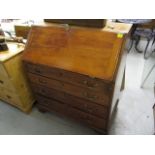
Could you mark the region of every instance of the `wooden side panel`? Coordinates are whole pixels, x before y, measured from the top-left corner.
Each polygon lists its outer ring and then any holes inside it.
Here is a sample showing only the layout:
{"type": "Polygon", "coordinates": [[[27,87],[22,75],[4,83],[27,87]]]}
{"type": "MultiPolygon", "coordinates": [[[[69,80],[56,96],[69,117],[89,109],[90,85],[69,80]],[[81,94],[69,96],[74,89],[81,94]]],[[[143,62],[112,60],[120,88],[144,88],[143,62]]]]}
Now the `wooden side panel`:
{"type": "Polygon", "coordinates": [[[0,77],[5,77],[3,78],[7,77],[8,79],[8,75],[3,65],[3,63],[0,63],[0,77]]]}
{"type": "MultiPolygon", "coordinates": [[[[115,114],[117,106],[121,97],[121,91],[123,91],[125,86],[125,69],[126,65],[127,51],[127,40],[128,39],[125,39],[123,44],[122,45],[121,53],[120,56],[120,60],[118,68],[116,70],[116,75],[115,73],[116,77],[115,86],[114,88],[112,101],[110,110],[109,115],[109,122],[108,127],[110,127],[113,119],[113,117],[115,114]]],[[[126,36],[126,38],[130,37],[128,36],[126,36]]]]}
{"type": "Polygon", "coordinates": [[[7,71],[11,81],[14,86],[18,92],[27,92],[31,93],[32,92],[30,86],[28,82],[27,76],[25,74],[23,66],[21,59],[21,55],[23,54],[19,54],[15,57],[14,57],[8,61],[4,63],[6,64],[5,65],[6,71],[7,71]]]}

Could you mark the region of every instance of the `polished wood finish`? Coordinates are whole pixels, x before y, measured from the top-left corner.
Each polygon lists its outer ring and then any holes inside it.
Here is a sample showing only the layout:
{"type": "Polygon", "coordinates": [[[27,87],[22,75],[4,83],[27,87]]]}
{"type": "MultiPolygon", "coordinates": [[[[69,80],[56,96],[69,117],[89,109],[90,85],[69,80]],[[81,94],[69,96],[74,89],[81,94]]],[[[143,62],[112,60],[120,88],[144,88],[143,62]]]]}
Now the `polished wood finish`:
{"type": "Polygon", "coordinates": [[[95,90],[108,91],[108,90],[113,88],[109,87],[109,84],[98,78],[88,76],[83,74],[79,74],[75,72],[67,71],[66,71],[62,69],[49,67],[46,65],[42,65],[30,63],[26,63],[25,66],[26,69],[31,73],[43,76],[49,78],[56,79],[54,80],[59,80],[65,82],[82,87],[87,88],[89,88],[95,90]]]}
{"type": "Polygon", "coordinates": [[[88,113],[86,113],[80,110],[73,108],[69,106],[68,106],[62,102],[59,102],[55,100],[50,100],[50,99],[39,96],[37,96],[37,98],[39,101],[38,106],[43,108],[44,109],[48,111],[55,111],[62,114],[69,116],[72,118],[73,118],[79,121],[87,124],[94,127],[95,128],[101,129],[104,130],[106,126],[106,120],[100,118],[95,116],[88,113]]]}
{"type": "Polygon", "coordinates": [[[107,119],[107,117],[108,111],[106,106],[103,106],[87,100],[79,98],[62,91],[58,91],[54,89],[44,87],[40,85],[36,85],[35,83],[32,83],[32,87],[36,94],[56,100],[61,101],[59,102],[64,102],[69,105],[76,108],[86,112],[90,113],[99,117],[101,117],[107,119]]]}
{"type": "Polygon", "coordinates": [[[31,108],[34,101],[34,98],[30,87],[28,83],[27,79],[23,70],[23,66],[21,60],[21,55],[24,49],[24,45],[15,43],[8,43],[9,50],[8,51],[0,52],[0,99],[9,103],[20,109],[25,112],[29,112],[31,108]]]}
{"type": "Polygon", "coordinates": [[[25,60],[39,64],[44,64],[46,61],[46,65],[48,66],[75,72],[78,73],[110,81],[114,80],[114,77],[116,66],[117,65],[121,47],[124,37],[118,39],[116,34],[106,32],[102,32],[99,30],[95,30],[72,28],[68,30],[62,27],[47,27],[45,28],[34,26],[30,33],[34,35],[29,35],[28,46],[30,48],[26,48],[25,56],[25,60]],[[73,53],[74,50],[74,55],[73,53]]]}
{"type": "Polygon", "coordinates": [[[93,101],[99,104],[107,106],[109,105],[110,97],[112,96],[111,91],[94,91],[91,89],[84,88],[72,85],[61,81],[52,79],[46,78],[42,76],[37,75],[29,73],[28,72],[28,76],[31,82],[41,85],[48,88],[53,88],[59,91],[61,91],[61,90],[72,95],[77,96],[75,97],[80,97],[88,100],[93,101]]]}
{"type": "MultiPolygon", "coordinates": [[[[111,32],[99,29],[72,27],[67,28],[64,26],[53,25],[49,26],[43,26],[33,26],[30,33],[29,38],[23,57],[23,61],[27,75],[30,81],[32,88],[35,93],[38,102],[37,105],[41,111],[55,111],[58,113],[68,116],[86,124],[97,130],[104,133],[107,132],[113,109],[119,98],[121,89],[123,89],[123,74],[124,76],[126,58],[125,41],[128,34],[111,32]]],[[[129,32],[130,28],[129,27],[127,32],[129,32]]]]}

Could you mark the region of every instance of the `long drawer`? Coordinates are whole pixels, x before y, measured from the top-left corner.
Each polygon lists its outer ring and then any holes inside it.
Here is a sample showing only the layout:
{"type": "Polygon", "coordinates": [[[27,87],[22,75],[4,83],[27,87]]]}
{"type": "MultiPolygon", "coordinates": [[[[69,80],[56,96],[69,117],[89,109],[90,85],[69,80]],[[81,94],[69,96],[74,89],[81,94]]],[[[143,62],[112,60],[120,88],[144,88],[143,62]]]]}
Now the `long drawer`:
{"type": "Polygon", "coordinates": [[[11,91],[15,91],[15,89],[12,83],[12,80],[8,78],[10,77],[6,77],[0,76],[0,88],[5,88],[11,91]]]}
{"type": "Polygon", "coordinates": [[[58,80],[66,82],[79,86],[91,89],[96,90],[107,92],[109,92],[113,87],[114,86],[107,83],[102,81],[102,80],[95,78],[80,74],[68,71],[63,70],[61,69],[53,68],[46,66],[37,64],[37,65],[30,63],[25,62],[24,65],[26,67],[27,71],[35,74],[58,80]]]}
{"type": "Polygon", "coordinates": [[[1,87],[0,94],[0,99],[9,103],[16,106],[21,106],[22,104],[22,103],[19,96],[16,94],[6,89],[2,88],[1,87]]]}
{"type": "Polygon", "coordinates": [[[83,111],[99,117],[107,119],[108,115],[108,108],[105,107],[101,105],[97,104],[94,103],[89,101],[89,102],[83,99],[81,99],[79,98],[68,94],[60,91],[55,91],[57,90],[47,88],[34,84],[32,84],[32,87],[35,92],[35,93],[40,94],[49,98],[52,98],[59,101],[63,102],[75,108],[79,109],[83,111]]]}
{"type": "Polygon", "coordinates": [[[95,128],[97,128],[102,130],[106,130],[106,120],[92,115],[81,111],[77,109],[70,107],[67,105],[61,102],[55,101],[57,100],[48,99],[44,97],[40,96],[37,95],[38,104],[36,105],[39,107],[47,110],[48,111],[54,111],[67,116],[71,116],[69,117],[77,120],[79,120],[77,121],[83,122],[95,128]]]}
{"type": "Polygon", "coordinates": [[[107,93],[109,92],[98,92],[94,91],[84,88],[76,86],[60,81],[53,79],[51,79],[37,75],[29,73],[28,74],[29,78],[31,82],[38,84],[45,87],[56,89],[56,90],[65,92],[74,96],[75,96],[86,99],[87,100],[98,103],[102,105],[109,106],[110,100],[110,94],[107,93]]]}

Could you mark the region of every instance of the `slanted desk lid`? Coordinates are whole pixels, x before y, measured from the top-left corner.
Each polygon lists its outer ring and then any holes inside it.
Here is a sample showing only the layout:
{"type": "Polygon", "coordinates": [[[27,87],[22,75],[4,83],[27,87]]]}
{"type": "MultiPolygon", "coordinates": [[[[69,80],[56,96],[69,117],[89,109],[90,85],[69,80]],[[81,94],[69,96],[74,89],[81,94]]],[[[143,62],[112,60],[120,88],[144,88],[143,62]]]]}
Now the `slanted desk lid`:
{"type": "Polygon", "coordinates": [[[23,60],[31,62],[37,64],[41,64],[66,70],[102,79],[109,81],[113,80],[115,72],[117,68],[118,62],[120,58],[121,51],[124,35],[122,34],[118,34],[110,32],[102,31],[102,29],[80,28],[72,27],[66,28],[62,26],[52,26],[48,27],[44,26],[33,26],[31,30],[26,48],[24,53],[23,60]]]}

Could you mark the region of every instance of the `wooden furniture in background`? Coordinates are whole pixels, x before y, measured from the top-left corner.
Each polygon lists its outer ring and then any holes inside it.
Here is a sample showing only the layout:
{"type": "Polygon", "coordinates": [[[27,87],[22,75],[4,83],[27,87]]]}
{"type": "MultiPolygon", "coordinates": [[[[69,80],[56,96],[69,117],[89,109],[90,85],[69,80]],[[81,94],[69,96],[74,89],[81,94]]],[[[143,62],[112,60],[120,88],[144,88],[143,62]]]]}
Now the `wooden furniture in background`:
{"type": "Polygon", "coordinates": [[[15,28],[15,33],[17,37],[24,37],[22,38],[27,39],[29,32],[31,28],[32,27],[27,25],[21,24],[22,25],[17,24],[13,27],[15,28]]]}
{"type": "Polygon", "coordinates": [[[61,25],[51,25],[47,26],[32,26],[27,45],[23,55],[23,62],[37,100],[37,107],[42,111],[54,111],[62,115],[64,115],[90,126],[96,130],[103,133],[107,133],[113,110],[119,99],[120,91],[123,87],[124,83],[122,82],[125,69],[126,57],[127,53],[125,49],[125,43],[128,31],[129,32],[132,25],[116,24],[111,30],[110,25],[102,29],[93,28],[71,27],[67,28],[61,25]],[[122,31],[118,30],[122,27],[122,31]],[[117,26],[119,29],[115,30],[117,26]]]}
{"type": "Polygon", "coordinates": [[[24,49],[24,45],[23,44],[13,43],[7,43],[9,50],[1,52],[0,53],[0,99],[11,104],[11,105],[15,106],[25,112],[29,112],[31,108],[34,101],[34,97],[33,96],[30,88],[24,73],[22,64],[21,60],[21,56],[24,49]]]}
{"type": "Polygon", "coordinates": [[[55,23],[66,24],[80,26],[92,27],[103,28],[106,24],[106,20],[104,19],[44,19],[45,22],[55,23]]]}

